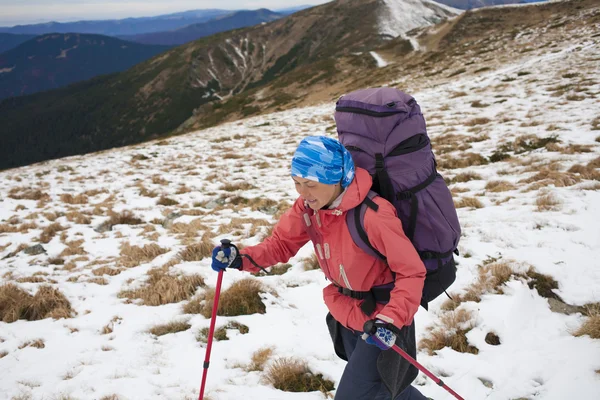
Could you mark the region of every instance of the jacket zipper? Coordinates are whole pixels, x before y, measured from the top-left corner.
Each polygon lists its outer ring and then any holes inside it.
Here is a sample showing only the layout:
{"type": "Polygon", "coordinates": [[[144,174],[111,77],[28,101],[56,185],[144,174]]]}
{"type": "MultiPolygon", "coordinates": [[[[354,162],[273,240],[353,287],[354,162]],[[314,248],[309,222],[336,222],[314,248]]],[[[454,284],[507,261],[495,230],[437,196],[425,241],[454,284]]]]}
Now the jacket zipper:
{"type": "Polygon", "coordinates": [[[340,275],[345,284],[347,289],[353,290],[350,284],[345,272],[344,267],[341,263],[339,267],[340,271],[340,275]]]}

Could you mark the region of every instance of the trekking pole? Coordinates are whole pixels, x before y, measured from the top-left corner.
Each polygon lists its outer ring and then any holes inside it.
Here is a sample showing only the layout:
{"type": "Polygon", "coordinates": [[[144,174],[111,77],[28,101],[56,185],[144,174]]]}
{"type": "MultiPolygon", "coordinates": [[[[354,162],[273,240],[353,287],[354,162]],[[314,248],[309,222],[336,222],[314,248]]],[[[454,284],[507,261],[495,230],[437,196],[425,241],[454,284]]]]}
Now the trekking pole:
{"type": "Polygon", "coordinates": [[[439,386],[443,388],[451,394],[458,400],[465,400],[461,396],[457,394],[454,390],[447,386],[442,380],[438,378],[414,359],[407,353],[395,344],[391,348],[398,353],[409,362],[418,369],[431,379],[439,386]]]}
{"type": "MultiPolygon", "coordinates": [[[[454,390],[449,387],[441,380],[419,363],[407,353],[402,349],[398,346],[394,344],[391,348],[395,351],[410,363],[422,372],[431,379],[439,386],[443,388],[451,394],[458,400],[464,400],[461,396],[457,394],[454,390]]],[[[367,321],[364,326],[364,331],[369,334],[373,334],[376,332],[377,328],[373,321],[367,321]]]]}
{"type": "MultiPolygon", "coordinates": [[[[220,294],[224,270],[219,270],[218,275],[213,306],[211,320],[207,342],[207,346],[206,351],[203,367],[204,368],[199,396],[198,400],[203,400],[204,396],[205,384],[210,361],[210,356],[216,321],[218,307],[218,303],[220,294]]],[[[222,239],[221,242],[223,248],[228,248],[232,245],[228,239],[222,239]]]]}

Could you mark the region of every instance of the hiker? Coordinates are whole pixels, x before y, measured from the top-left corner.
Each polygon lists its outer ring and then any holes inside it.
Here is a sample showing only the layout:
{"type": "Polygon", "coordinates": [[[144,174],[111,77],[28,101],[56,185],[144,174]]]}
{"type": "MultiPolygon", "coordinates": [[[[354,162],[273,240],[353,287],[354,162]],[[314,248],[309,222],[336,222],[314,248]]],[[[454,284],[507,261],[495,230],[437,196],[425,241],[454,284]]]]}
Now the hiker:
{"type": "Polygon", "coordinates": [[[355,166],[350,152],[337,140],[323,136],[310,136],[301,141],[291,161],[291,176],[299,196],[291,208],[280,218],[271,235],[258,245],[247,247],[238,253],[235,246],[218,246],[213,251],[212,268],[216,271],[232,268],[250,272],[259,272],[257,265],[270,266],[286,262],[298,252],[310,239],[313,243],[320,266],[330,283],[323,291],[324,301],[330,312],[327,321],[337,354],[348,361],[336,392],[336,400],[423,400],[427,398],[409,384],[417,377],[417,370],[389,347],[395,344],[415,358],[416,350],[413,318],[422,300],[426,268],[418,252],[405,234],[395,207],[381,196],[374,196],[364,214],[363,223],[371,246],[387,259],[384,260],[367,253],[355,244],[346,219],[347,213],[366,202],[372,185],[372,177],[367,170],[355,166]],[[378,328],[372,334],[362,331],[369,320],[378,328]],[[369,295],[379,289],[388,295],[369,295]]]}

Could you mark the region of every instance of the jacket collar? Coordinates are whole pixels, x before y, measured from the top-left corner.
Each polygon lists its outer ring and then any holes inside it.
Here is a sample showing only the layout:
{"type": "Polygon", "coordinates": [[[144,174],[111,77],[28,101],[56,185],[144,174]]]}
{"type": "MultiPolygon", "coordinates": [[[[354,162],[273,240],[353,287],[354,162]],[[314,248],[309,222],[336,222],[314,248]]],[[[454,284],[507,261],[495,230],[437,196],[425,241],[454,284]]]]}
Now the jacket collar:
{"type": "MultiPolygon", "coordinates": [[[[372,183],[372,179],[369,173],[364,169],[357,167],[355,173],[354,179],[341,195],[341,203],[334,208],[318,210],[323,214],[340,216],[345,212],[360,205],[367,196],[371,188],[372,183]]],[[[310,208],[305,202],[304,204],[306,208],[310,208]]],[[[333,203],[336,204],[339,198],[333,203]]]]}

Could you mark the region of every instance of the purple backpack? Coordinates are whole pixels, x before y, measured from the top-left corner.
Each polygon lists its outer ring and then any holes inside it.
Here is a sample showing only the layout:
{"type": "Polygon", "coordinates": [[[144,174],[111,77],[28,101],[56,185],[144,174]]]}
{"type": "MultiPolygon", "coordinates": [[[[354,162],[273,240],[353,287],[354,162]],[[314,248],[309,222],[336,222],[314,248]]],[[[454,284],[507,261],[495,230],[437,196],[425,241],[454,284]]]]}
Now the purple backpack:
{"type": "Polygon", "coordinates": [[[335,116],[339,140],[350,152],[356,165],[368,171],[373,178],[372,190],[361,205],[347,213],[346,221],[354,242],[367,253],[384,260],[385,256],[371,246],[363,226],[363,219],[367,206],[376,210],[376,205],[371,199],[378,195],[392,203],[396,208],[405,233],[414,245],[425,265],[427,270],[421,305],[427,309],[427,303],[442,294],[455,281],[456,271],[453,253],[458,254],[457,248],[461,230],[451,194],[444,180],[436,171],[436,163],[427,134],[425,120],[415,99],[403,92],[393,88],[376,88],[356,91],[342,97],[337,101],[335,116]]]}

